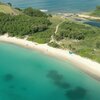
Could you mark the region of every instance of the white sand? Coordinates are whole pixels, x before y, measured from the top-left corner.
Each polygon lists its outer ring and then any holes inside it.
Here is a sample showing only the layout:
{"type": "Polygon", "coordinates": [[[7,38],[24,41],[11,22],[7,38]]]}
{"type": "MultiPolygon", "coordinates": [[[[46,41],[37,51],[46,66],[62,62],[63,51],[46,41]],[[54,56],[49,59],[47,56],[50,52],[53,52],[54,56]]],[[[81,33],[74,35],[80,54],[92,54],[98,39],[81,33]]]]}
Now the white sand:
{"type": "Polygon", "coordinates": [[[68,50],[57,49],[49,46],[46,44],[40,44],[26,40],[27,39],[21,39],[14,37],[8,37],[8,35],[3,35],[1,36],[0,37],[0,41],[1,41],[17,44],[28,48],[35,49],[36,49],[46,54],[60,58],[70,62],[75,65],[76,65],[76,67],[80,69],[90,75],[99,80],[100,80],[100,64],[96,62],[86,58],[84,58],[75,54],[70,54],[68,50]]]}
{"type": "Polygon", "coordinates": [[[78,14],[78,17],[85,18],[89,19],[100,20],[100,17],[96,17],[83,14],[78,14]]]}

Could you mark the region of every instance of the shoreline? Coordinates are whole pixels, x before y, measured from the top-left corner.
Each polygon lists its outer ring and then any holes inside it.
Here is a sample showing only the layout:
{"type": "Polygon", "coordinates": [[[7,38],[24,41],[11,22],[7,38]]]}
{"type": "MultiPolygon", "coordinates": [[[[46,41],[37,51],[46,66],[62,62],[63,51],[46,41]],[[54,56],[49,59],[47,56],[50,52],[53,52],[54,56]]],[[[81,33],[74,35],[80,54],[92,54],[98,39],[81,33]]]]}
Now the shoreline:
{"type": "Polygon", "coordinates": [[[63,18],[72,18],[70,17],[75,18],[85,19],[92,20],[100,20],[100,17],[93,16],[89,15],[89,12],[76,13],[71,13],[67,12],[65,13],[56,13],[53,15],[59,15],[63,18]]]}
{"type": "Polygon", "coordinates": [[[100,81],[100,64],[87,58],[85,58],[75,54],[71,54],[70,55],[69,50],[64,50],[51,47],[46,44],[37,44],[39,43],[29,41],[25,39],[22,39],[14,37],[8,37],[7,33],[6,35],[4,35],[0,36],[0,41],[3,42],[11,43],[19,45],[33,50],[37,50],[47,55],[59,58],[60,59],[67,61],[72,64],[76,66],[75,67],[79,69],[87,74],[91,76],[97,80],[100,81]]]}
{"type": "Polygon", "coordinates": [[[97,17],[84,14],[77,14],[78,17],[82,18],[91,19],[92,21],[92,19],[96,20],[100,20],[100,17],[97,17]]]}

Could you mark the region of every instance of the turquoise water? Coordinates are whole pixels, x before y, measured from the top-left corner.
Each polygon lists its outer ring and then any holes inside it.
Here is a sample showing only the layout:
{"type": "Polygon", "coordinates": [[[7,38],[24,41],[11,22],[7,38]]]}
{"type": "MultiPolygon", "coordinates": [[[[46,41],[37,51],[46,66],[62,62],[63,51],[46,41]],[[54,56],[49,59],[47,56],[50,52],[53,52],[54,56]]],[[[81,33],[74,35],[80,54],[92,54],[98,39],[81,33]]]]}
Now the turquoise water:
{"type": "Polygon", "coordinates": [[[11,44],[5,43],[0,43],[0,100],[100,100],[100,82],[94,79],[82,72],[76,68],[71,64],[67,62],[56,59],[57,58],[50,57],[41,53],[37,51],[34,51],[11,44]]]}
{"type": "Polygon", "coordinates": [[[46,9],[50,12],[67,12],[65,11],[70,12],[83,12],[90,11],[94,9],[96,9],[94,8],[98,5],[100,5],[100,0],[0,0],[0,1],[5,2],[10,2],[14,5],[12,6],[19,7],[23,8],[28,7],[30,6],[34,8],[46,9]]]}

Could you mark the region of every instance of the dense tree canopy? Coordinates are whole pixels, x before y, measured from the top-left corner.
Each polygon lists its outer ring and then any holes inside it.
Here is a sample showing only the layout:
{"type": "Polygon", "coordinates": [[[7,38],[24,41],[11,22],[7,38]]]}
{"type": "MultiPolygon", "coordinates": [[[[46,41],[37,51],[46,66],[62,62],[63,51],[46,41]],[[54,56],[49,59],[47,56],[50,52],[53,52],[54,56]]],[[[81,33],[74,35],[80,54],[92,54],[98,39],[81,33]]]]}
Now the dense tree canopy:
{"type": "Polygon", "coordinates": [[[85,38],[86,37],[90,35],[98,33],[98,35],[100,30],[96,28],[91,27],[84,24],[74,22],[70,21],[67,21],[65,22],[60,26],[59,31],[55,36],[56,39],[59,40],[66,38],[80,40],[84,40],[85,38]]]}
{"type": "Polygon", "coordinates": [[[9,35],[14,36],[18,36],[31,35],[37,32],[41,32],[46,30],[51,23],[50,22],[47,18],[43,17],[37,18],[39,17],[32,17],[25,15],[22,14],[22,15],[13,16],[11,15],[0,13],[0,34],[9,33],[9,35]]]}
{"type": "MultiPolygon", "coordinates": [[[[99,62],[100,62],[100,28],[95,27],[91,26],[81,23],[65,19],[67,20],[65,20],[59,17],[60,16],[55,16],[51,17],[44,13],[39,10],[34,9],[32,8],[28,8],[24,9],[16,8],[20,13],[16,14],[12,14],[10,13],[8,14],[0,13],[0,33],[1,35],[7,33],[11,36],[24,37],[27,35],[28,36],[28,40],[33,41],[40,43],[47,43],[51,46],[58,48],[62,48],[66,49],[66,48],[71,50],[76,53],[82,56],[84,56],[95,60],[99,62]],[[56,27],[60,24],[58,23],[62,23],[60,25],[56,34],[55,33],[56,27]]],[[[97,7],[97,12],[94,14],[100,14],[100,7],[97,7]]],[[[14,10],[12,9],[14,12],[15,10],[14,8],[14,10]]]]}
{"type": "Polygon", "coordinates": [[[10,6],[12,6],[12,3],[8,2],[7,4],[10,6]]]}
{"type": "Polygon", "coordinates": [[[39,10],[38,9],[34,9],[30,7],[25,9],[24,10],[23,12],[28,15],[34,17],[47,17],[47,15],[39,10]]]}
{"type": "Polygon", "coordinates": [[[90,58],[95,60],[99,62],[100,62],[100,28],[96,27],[95,27],[81,23],[70,21],[66,21],[62,23],[59,28],[58,32],[56,33],[54,37],[55,37],[57,41],[61,41],[58,43],[60,43],[60,47],[67,48],[68,50],[68,48],[74,52],[82,56],[90,58]]]}
{"type": "Polygon", "coordinates": [[[90,14],[93,16],[100,17],[100,6],[97,6],[95,10],[90,14]]]}

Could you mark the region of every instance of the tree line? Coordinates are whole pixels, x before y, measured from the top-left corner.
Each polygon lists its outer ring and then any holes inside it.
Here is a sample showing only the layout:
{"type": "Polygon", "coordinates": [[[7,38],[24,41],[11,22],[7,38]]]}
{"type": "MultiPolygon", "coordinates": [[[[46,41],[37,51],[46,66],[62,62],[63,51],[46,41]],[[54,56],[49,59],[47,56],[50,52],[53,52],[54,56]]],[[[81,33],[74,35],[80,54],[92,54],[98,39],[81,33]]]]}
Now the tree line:
{"type": "Polygon", "coordinates": [[[51,25],[51,23],[48,19],[48,16],[44,13],[38,10],[34,10],[33,8],[28,8],[22,11],[23,13],[19,15],[16,15],[16,16],[8,14],[0,13],[0,34],[4,34],[7,33],[11,36],[19,36],[32,35],[38,32],[40,32],[44,31],[48,29],[49,25],[51,25]]]}

